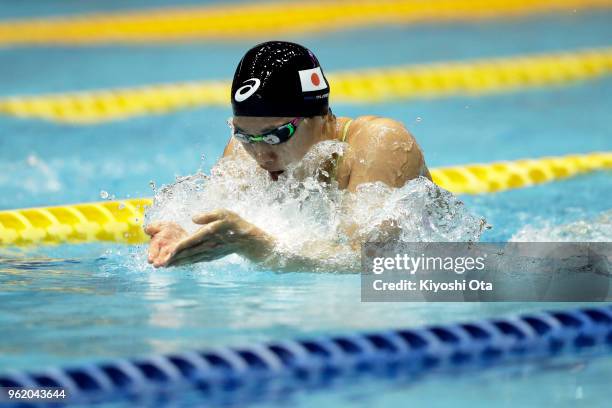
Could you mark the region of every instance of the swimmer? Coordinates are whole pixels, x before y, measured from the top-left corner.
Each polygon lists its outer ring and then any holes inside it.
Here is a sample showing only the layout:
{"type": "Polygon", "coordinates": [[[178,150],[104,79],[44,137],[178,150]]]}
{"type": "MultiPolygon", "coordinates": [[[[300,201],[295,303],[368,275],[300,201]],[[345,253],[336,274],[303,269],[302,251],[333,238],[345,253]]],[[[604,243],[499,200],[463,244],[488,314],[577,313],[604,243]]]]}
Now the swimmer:
{"type": "MultiPolygon", "coordinates": [[[[299,162],[315,144],[328,140],[338,140],[349,144],[344,154],[324,165],[323,174],[337,182],[338,188],[354,192],[359,185],[365,183],[382,182],[391,187],[401,187],[409,180],[422,176],[432,180],[422,152],[414,138],[401,122],[391,119],[368,115],[353,119],[334,116],[328,104],[330,87],[316,56],[305,47],[290,42],[270,41],[255,46],[246,53],[238,65],[232,82],[231,97],[234,117],[228,121],[233,133],[225,148],[223,158],[231,160],[253,160],[268,173],[272,180],[277,181],[289,164],[299,162]]],[[[157,268],[213,260],[234,253],[238,254],[254,262],[270,264],[275,257],[276,239],[261,228],[245,220],[235,213],[224,208],[194,216],[193,222],[202,226],[192,236],[174,222],[151,222],[144,230],[151,238],[147,260],[157,268]]],[[[309,263],[303,256],[296,257],[295,263],[309,263]]]]}

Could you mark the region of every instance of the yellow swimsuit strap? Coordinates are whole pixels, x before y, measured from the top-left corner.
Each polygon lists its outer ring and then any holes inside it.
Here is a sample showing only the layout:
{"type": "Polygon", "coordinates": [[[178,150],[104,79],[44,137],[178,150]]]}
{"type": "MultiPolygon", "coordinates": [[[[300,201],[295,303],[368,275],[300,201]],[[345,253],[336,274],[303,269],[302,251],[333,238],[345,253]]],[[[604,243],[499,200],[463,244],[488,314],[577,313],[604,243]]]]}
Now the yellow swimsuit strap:
{"type": "MultiPolygon", "coordinates": [[[[331,175],[330,179],[336,179],[337,171],[340,165],[343,156],[339,156],[337,160],[335,165],[332,169],[331,175]]],[[[347,134],[348,134],[348,130],[352,121],[352,119],[350,119],[344,124],[341,141],[345,142],[347,134]]]]}
{"type": "Polygon", "coordinates": [[[348,133],[348,130],[352,121],[352,118],[345,123],[343,130],[342,138],[342,142],[345,142],[346,137],[348,133]]]}

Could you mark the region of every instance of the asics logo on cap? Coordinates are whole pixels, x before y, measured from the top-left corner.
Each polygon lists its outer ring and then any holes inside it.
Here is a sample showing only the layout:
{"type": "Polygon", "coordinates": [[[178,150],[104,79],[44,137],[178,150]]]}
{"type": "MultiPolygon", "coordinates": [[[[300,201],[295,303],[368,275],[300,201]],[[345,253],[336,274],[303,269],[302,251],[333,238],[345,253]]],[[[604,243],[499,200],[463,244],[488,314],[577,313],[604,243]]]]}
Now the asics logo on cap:
{"type": "Polygon", "coordinates": [[[261,82],[258,78],[251,78],[244,81],[245,85],[237,89],[234,97],[237,102],[241,102],[247,99],[255,93],[260,86],[261,82]]]}

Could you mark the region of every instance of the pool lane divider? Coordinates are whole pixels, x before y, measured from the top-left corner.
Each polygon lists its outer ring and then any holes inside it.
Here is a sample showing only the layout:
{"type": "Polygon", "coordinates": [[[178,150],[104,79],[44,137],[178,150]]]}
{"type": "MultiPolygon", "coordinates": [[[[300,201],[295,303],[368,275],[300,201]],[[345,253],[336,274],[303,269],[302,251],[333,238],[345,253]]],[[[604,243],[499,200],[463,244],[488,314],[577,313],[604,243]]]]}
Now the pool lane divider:
{"type": "MultiPolygon", "coordinates": [[[[521,55],[496,58],[362,69],[330,73],[326,75],[331,87],[331,103],[380,103],[389,101],[440,98],[452,96],[474,96],[528,89],[572,84],[578,81],[592,80],[612,74],[612,47],[607,47],[554,53],[521,55]]],[[[152,114],[162,114],[184,109],[211,106],[227,107],[230,100],[230,81],[212,80],[152,85],[140,87],[44,95],[0,97],[0,114],[23,118],[34,118],[77,125],[94,124],[152,114]]]]}
{"type": "MultiPolygon", "coordinates": [[[[114,201],[0,211],[0,246],[17,246],[96,242],[116,242],[132,244],[146,243],[149,239],[142,229],[145,208],[153,203],[149,198],[114,201]]],[[[555,181],[598,170],[612,170],[612,152],[596,152],[592,153],[497,162],[486,164],[472,164],[431,169],[432,178],[436,184],[456,194],[477,194],[492,193],[555,181]]]]}
{"type": "Polygon", "coordinates": [[[439,373],[458,375],[490,368],[542,364],[564,358],[582,359],[608,355],[612,352],[612,305],[546,312],[534,312],[512,317],[501,317],[465,323],[453,323],[414,328],[361,332],[292,340],[282,340],[242,347],[224,347],[137,358],[117,359],[65,367],[0,373],[0,387],[62,387],[70,397],[64,404],[76,404],[127,399],[137,402],[139,397],[148,399],[163,395],[166,401],[182,396],[189,389],[198,390],[194,396],[203,401],[238,398],[245,402],[303,389],[323,388],[330,385],[348,385],[364,379],[400,379],[412,381],[439,373]]]}
{"type": "Polygon", "coordinates": [[[497,18],[517,17],[540,13],[571,12],[588,9],[604,9],[612,7],[611,0],[400,0],[338,0],[332,1],[286,2],[260,2],[253,4],[216,5],[210,6],[132,10],[110,13],[99,13],[5,21],[0,24],[0,46],[124,44],[149,44],[172,43],[199,40],[248,40],[326,32],[380,25],[457,21],[470,21],[497,18]]]}

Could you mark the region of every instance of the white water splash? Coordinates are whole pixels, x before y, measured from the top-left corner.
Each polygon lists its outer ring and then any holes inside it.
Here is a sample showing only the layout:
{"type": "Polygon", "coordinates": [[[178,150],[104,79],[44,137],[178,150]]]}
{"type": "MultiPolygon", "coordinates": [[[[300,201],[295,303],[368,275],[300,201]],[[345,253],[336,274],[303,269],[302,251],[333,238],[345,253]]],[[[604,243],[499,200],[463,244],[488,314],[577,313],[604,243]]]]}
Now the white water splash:
{"type": "Polygon", "coordinates": [[[522,228],[511,237],[510,241],[519,242],[612,242],[612,210],[607,210],[594,219],[584,219],[561,225],[554,225],[550,222],[546,222],[541,225],[527,225],[522,228]]]}
{"type": "Polygon", "coordinates": [[[190,221],[194,215],[220,208],[230,209],[275,237],[284,251],[291,253],[303,253],[304,248],[316,248],[319,242],[334,242],[334,252],[319,254],[335,265],[355,265],[359,258],[358,253],[349,243],[348,231],[352,231],[363,241],[380,239],[381,225],[392,226],[402,241],[478,241],[485,222],[482,218],[475,216],[451,193],[442,189],[423,177],[411,181],[401,188],[390,188],[380,182],[361,185],[355,193],[338,190],[336,182],[328,183],[320,181],[325,162],[333,159],[333,154],[342,154],[346,144],[334,141],[327,141],[315,145],[301,162],[288,168],[275,183],[253,160],[238,160],[222,159],[211,171],[210,176],[200,172],[190,176],[178,178],[176,182],[156,190],[153,205],[146,213],[146,222],[159,221],[175,221],[191,234],[200,227],[190,221]]]}
{"type": "Polygon", "coordinates": [[[59,192],[63,187],[56,171],[46,162],[35,154],[29,154],[26,160],[28,168],[25,173],[24,177],[20,177],[18,182],[29,192],[36,192],[40,191],[51,192],[59,192]],[[27,173],[33,173],[30,175],[27,173]]]}

